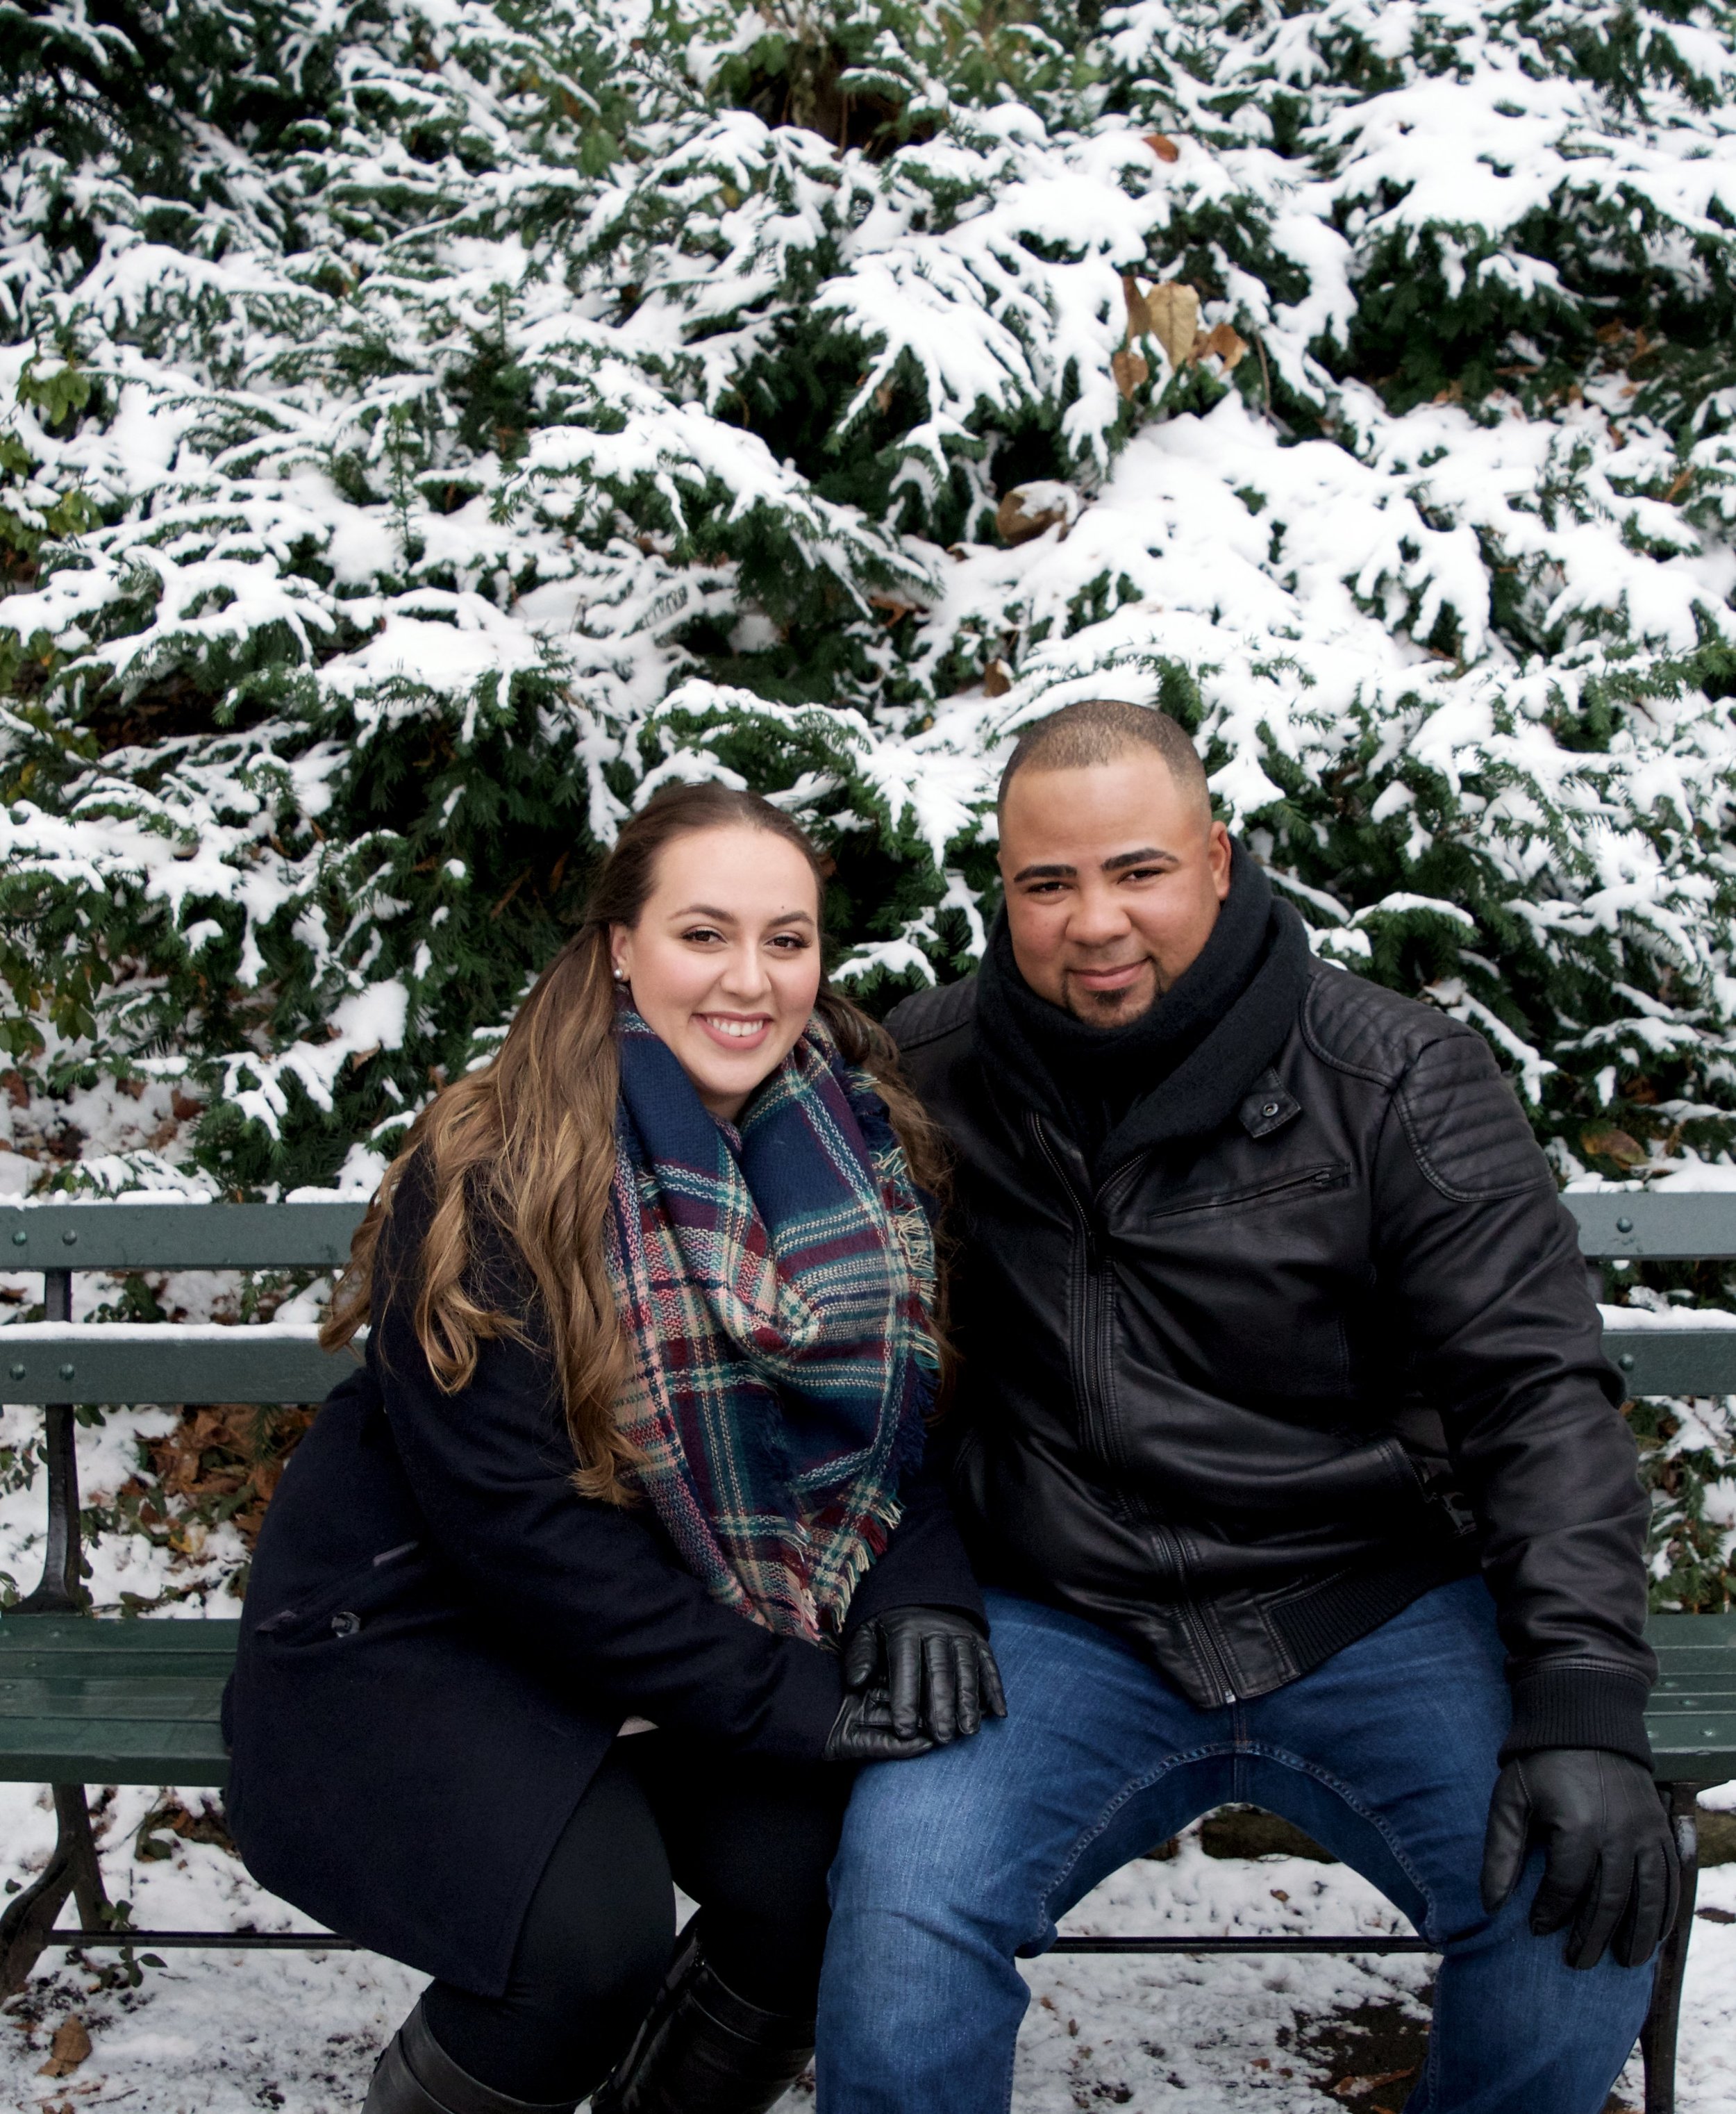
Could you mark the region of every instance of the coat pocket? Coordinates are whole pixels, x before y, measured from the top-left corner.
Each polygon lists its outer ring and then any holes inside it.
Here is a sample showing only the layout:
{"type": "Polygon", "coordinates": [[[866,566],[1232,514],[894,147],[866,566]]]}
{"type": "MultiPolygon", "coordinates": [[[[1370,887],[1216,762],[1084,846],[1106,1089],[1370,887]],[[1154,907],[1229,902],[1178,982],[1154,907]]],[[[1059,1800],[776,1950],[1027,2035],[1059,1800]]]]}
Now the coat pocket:
{"type": "Polygon", "coordinates": [[[423,1542],[413,1540],[382,1552],[333,1581],[323,1581],[253,1625],[254,1636],[276,1645],[298,1646],[352,1637],[395,1603],[432,1569],[433,1560],[423,1542]]]}

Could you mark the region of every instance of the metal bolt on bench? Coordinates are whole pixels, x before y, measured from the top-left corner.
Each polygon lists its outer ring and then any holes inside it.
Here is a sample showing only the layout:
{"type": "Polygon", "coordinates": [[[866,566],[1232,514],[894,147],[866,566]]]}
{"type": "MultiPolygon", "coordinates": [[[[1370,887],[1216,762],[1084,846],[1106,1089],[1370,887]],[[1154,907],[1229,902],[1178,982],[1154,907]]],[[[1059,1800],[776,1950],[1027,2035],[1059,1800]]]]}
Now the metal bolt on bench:
{"type": "MultiPolygon", "coordinates": [[[[43,1274],[45,1321],[0,1329],[0,1399],[44,1408],[48,1514],[43,1579],[0,1620],[0,1779],[53,1784],[59,1836],[47,1869],[0,1915],[0,1997],[21,1988],[46,1947],[347,1950],[352,1942],[322,1932],[145,1931],[116,1926],[103,1893],[84,1788],[88,1782],[223,1786],[228,1767],[218,1726],[221,1694],[235,1652],[239,1622],[206,1618],[147,1622],[92,1619],[82,1590],[74,1402],[301,1403],[320,1402],[349,1362],[320,1352],[311,1329],[71,1324],[71,1279],[74,1269],[341,1267],[363,1206],[352,1201],[240,1206],[129,1200],[0,1207],[0,1257],[43,1274]],[[77,1929],[57,1927],[69,1893],[80,1918],[77,1929]]],[[[1660,1784],[1668,1796],[1683,1869],[1683,1909],[1661,1955],[1652,2004],[1643,2032],[1647,2114],[1673,2114],[1680,1992],[1694,1913],[1697,1788],[1736,1777],[1736,1615],[1655,1616],[1647,1631],[1661,1665],[1647,1720],[1660,1784]]],[[[1736,1259],[1736,1194],[1605,1192],[1568,1195],[1588,1259],[1736,1259]]],[[[1637,1396],[1736,1393],[1736,1327],[1611,1329],[1605,1346],[1637,1396]]],[[[1418,1936],[1204,1934],[1099,1936],[1062,1933],[1056,1951],[1100,1954],[1419,1953],[1434,1949],[1418,1936]]]]}

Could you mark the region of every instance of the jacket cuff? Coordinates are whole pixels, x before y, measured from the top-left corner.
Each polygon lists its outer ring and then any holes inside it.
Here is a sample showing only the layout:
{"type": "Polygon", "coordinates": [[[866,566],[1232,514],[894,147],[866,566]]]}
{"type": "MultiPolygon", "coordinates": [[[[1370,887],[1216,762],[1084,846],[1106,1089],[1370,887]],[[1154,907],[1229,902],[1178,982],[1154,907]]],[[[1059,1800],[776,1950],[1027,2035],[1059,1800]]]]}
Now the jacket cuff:
{"type": "Polygon", "coordinates": [[[861,1624],[896,1608],[916,1606],[947,1608],[967,1618],[986,1637],[989,1630],[984,1597],[961,1538],[944,1487],[925,1472],[913,1490],[905,1513],[877,1562],[871,1565],[858,1583],[846,1617],[843,1632],[847,1640],[861,1624]]]}
{"type": "Polygon", "coordinates": [[[776,1693],[761,1736],[752,1742],[753,1750],[777,1759],[806,1764],[823,1760],[825,1745],[843,1700],[841,1659],[837,1654],[797,1640],[787,1640],[776,1693]]]}
{"type": "Polygon", "coordinates": [[[1546,1749],[1598,1749],[1622,1753],[1651,1769],[1653,1761],[1644,1723],[1650,1684],[1641,1675],[1610,1667],[1569,1662],[1528,1668],[1511,1677],[1514,1721],[1499,1756],[1502,1764],[1524,1754],[1546,1749]]]}

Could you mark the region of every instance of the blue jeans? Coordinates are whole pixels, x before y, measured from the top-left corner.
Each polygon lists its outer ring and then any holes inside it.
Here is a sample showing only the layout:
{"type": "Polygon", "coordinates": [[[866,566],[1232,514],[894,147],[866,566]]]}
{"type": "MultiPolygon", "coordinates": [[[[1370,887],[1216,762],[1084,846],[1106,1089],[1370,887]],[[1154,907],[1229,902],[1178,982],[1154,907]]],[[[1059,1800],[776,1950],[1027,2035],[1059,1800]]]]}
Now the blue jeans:
{"type": "Polygon", "coordinates": [[[1284,1815],[1375,1884],[1443,1953],[1428,2057],[1408,2103],[1408,2114],[1597,2114],[1637,2038],[1649,2001],[1653,1966],[1568,1969],[1561,1936],[1537,1938],[1528,1924],[1539,1859],[1498,1915],[1485,1915],[1478,1892],[1485,1821],[1510,1709],[1492,1600],[1476,1578],[1442,1586],[1289,1686],[1249,1703],[1196,1711],[1126,1645],[1097,1625],[1003,1593],[988,1596],[1010,1716],[919,1760],[874,1765],[858,1778],[832,1878],[834,1914],[820,2000],[819,2114],[1003,2114],[1010,2104],[1015,2042],[1029,1993],[1013,1962],[1053,1943],[1058,1919],[1108,1875],[1216,1805],[1246,1801],[1284,1815]]]}

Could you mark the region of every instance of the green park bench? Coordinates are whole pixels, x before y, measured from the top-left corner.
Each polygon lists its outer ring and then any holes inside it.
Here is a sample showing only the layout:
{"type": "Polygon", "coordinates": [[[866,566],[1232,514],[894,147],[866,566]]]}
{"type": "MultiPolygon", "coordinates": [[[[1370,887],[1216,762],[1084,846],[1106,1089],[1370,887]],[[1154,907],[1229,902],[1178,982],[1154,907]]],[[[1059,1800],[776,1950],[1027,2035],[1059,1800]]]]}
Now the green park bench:
{"type": "MultiPolygon", "coordinates": [[[[0,1618],[0,1779],[52,1784],[59,1833],[48,1868],[0,1915],[0,1997],[21,1988],[43,1948],[344,1948],[349,1942],[329,1933],[135,1929],[117,1920],[105,1898],[85,1799],[88,1783],[222,1787],[227,1768],[218,1709],[240,1627],[235,1619],[93,1620],[82,1586],[74,1404],[316,1403],[350,1363],[321,1352],[310,1328],[71,1323],[71,1275],[76,1270],[339,1268],[363,1206],[351,1201],[237,1206],[131,1200],[30,1203],[0,1208],[0,1251],[16,1269],[43,1273],[45,1321],[0,1329],[0,1400],[44,1408],[48,1527],[42,1581],[0,1618]],[[80,1917],[75,1929],[57,1922],[70,1895],[80,1917]]],[[[1736,1615],[1660,1614],[1647,1627],[1662,1672],[1647,1717],[1659,1781],[1668,1798],[1685,1874],[1682,1912],[1665,1947],[1643,2041],[1648,2114],[1672,2114],[1679,2008],[1693,1915],[1697,1788],[1736,1777],[1736,1615]]],[[[1588,1260],[1736,1259],[1736,1194],[1601,1191],[1568,1196],[1588,1260]]],[[[1736,1393],[1736,1328],[1638,1326],[1606,1333],[1606,1347],[1637,1396],[1736,1393]]],[[[1063,1936],[1056,1949],[1080,1953],[1336,1953],[1364,1956],[1432,1950],[1417,1937],[1232,1935],[1063,1936]]]]}

